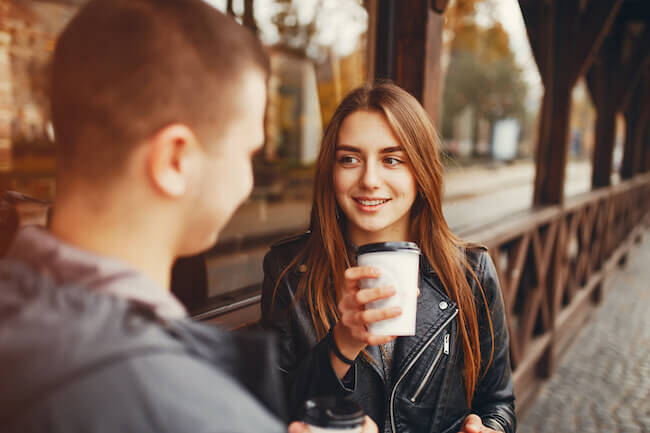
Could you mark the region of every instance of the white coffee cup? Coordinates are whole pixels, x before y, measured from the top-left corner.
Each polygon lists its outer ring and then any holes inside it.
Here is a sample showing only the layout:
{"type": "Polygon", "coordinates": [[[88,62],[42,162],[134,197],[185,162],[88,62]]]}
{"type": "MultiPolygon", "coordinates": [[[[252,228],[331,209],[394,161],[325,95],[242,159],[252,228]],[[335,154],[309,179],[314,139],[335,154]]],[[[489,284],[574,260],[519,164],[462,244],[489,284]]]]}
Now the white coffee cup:
{"type": "Polygon", "coordinates": [[[316,397],[305,402],[303,421],[307,426],[311,433],[361,433],[364,421],[364,412],[360,405],[354,401],[347,398],[323,397],[316,397]]]}
{"type": "Polygon", "coordinates": [[[357,266],[369,266],[380,270],[380,278],[360,280],[360,288],[370,288],[382,286],[391,286],[397,292],[391,297],[366,304],[366,309],[383,309],[397,306],[401,308],[402,314],[396,317],[369,324],[368,331],[374,335],[400,336],[415,335],[415,331],[417,304],[417,295],[419,283],[419,267],[420,251],[417,245],[411,242],[386,242],[363,245],[359,248],[357,254],[357,266]]]}

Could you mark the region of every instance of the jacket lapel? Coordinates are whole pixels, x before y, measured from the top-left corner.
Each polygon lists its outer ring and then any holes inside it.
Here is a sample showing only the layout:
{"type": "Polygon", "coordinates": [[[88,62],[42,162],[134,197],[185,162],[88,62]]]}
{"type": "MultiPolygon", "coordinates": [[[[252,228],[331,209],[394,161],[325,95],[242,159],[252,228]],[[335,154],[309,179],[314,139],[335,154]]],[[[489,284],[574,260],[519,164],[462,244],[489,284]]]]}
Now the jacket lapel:
{"type": "Polygon", "coordinates": [[[418,352],[427,342],[447,321],[453,314],[457,305],[447,296],[441,282],[426,259],[422,258],[420,262],[421,269],[420,276],[420,295],[417,300],[416,329],[415,335],[398,337],[396,342],[391,375],[394,380],[398,378],[418,352]]]}
{"type": "Polygon", "coordinates": [[[381,379],[385,384],[386,380],[383,370],[380,363],[381,363],[380,346],[366,346],[366,350],[372,357],[376,362],[365,361],[371,368],[381,379]]]}

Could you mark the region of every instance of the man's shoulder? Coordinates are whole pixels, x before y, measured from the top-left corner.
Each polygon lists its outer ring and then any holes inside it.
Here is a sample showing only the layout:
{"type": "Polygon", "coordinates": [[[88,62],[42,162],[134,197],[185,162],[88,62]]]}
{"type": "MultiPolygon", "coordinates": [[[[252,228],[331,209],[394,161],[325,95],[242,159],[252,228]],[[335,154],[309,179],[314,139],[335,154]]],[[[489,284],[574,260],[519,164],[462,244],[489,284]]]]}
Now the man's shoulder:
{"type": "Polygon", "coordinates": [[[207,431],[214,432],[281,432],[286,430],[281,422],[253,398],[233,379],[223,372],[198,359],[183,353],[157,351],[141,353],[113,362],[69,382],[41,400],[30,414],[15,421],[15,425],[31,424],[43,414],[53,414],[56,419],[55,425],[66,425],[65,432],[95,431],[99,428],[104,431],[163,432],[207,431]]]}
{"type": "Polygon", "coordinates": [[[3,386],[0,390],[0,425],[3,417],[20,409],[21,402],[31,401],[36,397],[57,389],[80,378],[139,353],[150,351],[168,351],[181,350],[181,346],[166,334],[145,309],[113,296],[97,294],[77,287],[58,287],[49,279],[18,262],[0,261],[0,316],[0,366],[3,372],[3,386]]]}
{"type": "Polygon", "coordinates": [[[173,353],[166,353],[129,359],[127,367],[134,377],[155,384],[148,394],[152,401],[152,406],[158,409],[164,417],[167,426],[174,425],[173,431],[216,431],[241,432],[284,431],[282,424],[267,408],[256,399],[234,378],[226,372],[196,358],[173,353]]]}
{"type": "Polygon", "coordinates": [[[270,411],[251,394],[232,371],[240,350],[230,333],[185,320],[163,323],[144,307],[110,295],[104,295],[73,287],[58,287],[28,270],[0,262],[0,271],[11,277],[0,282],[0,310],[10,313],[0,317],[0,362],[5,378],[0,395],[0,424],[14,424],[19,431],[49,431],[49,427],[39,430],[38,421],[45,414],[55,414],[65,431],[98,431],[93,423],[102,422],[101,432],[114,422],[113,431],[207,431],[252,432],[285,430],[270,411]]]}

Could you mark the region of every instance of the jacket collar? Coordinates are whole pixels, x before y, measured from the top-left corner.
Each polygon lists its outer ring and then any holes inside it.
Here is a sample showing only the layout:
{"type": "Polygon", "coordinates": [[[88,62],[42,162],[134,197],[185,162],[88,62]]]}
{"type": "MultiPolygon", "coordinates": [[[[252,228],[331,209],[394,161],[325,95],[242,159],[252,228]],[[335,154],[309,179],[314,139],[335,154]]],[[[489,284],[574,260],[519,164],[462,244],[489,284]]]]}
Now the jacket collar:
{"type": "Polygon", "coordinates": [[[432,276],[436,275],[436,273],[433,267],[424,255],[420,255],[420,268],[421,274],[427,275],[428,276],[432,276]]]}

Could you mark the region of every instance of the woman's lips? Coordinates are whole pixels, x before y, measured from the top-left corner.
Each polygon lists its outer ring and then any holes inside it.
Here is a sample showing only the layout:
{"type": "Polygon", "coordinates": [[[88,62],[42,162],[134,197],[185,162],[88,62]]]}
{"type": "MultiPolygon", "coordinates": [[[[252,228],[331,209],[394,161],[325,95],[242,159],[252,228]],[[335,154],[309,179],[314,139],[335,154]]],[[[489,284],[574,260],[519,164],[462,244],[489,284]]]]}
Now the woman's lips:
{"type": "Polygon", "coordinates": [[[362,197],[356,198],[355,196],[354,200],[357,205],[357,207],[366,212],[375,212],[382,208],[386,203],[390,201],[390,199],[380,198],[370,198],[362,197]]]}

